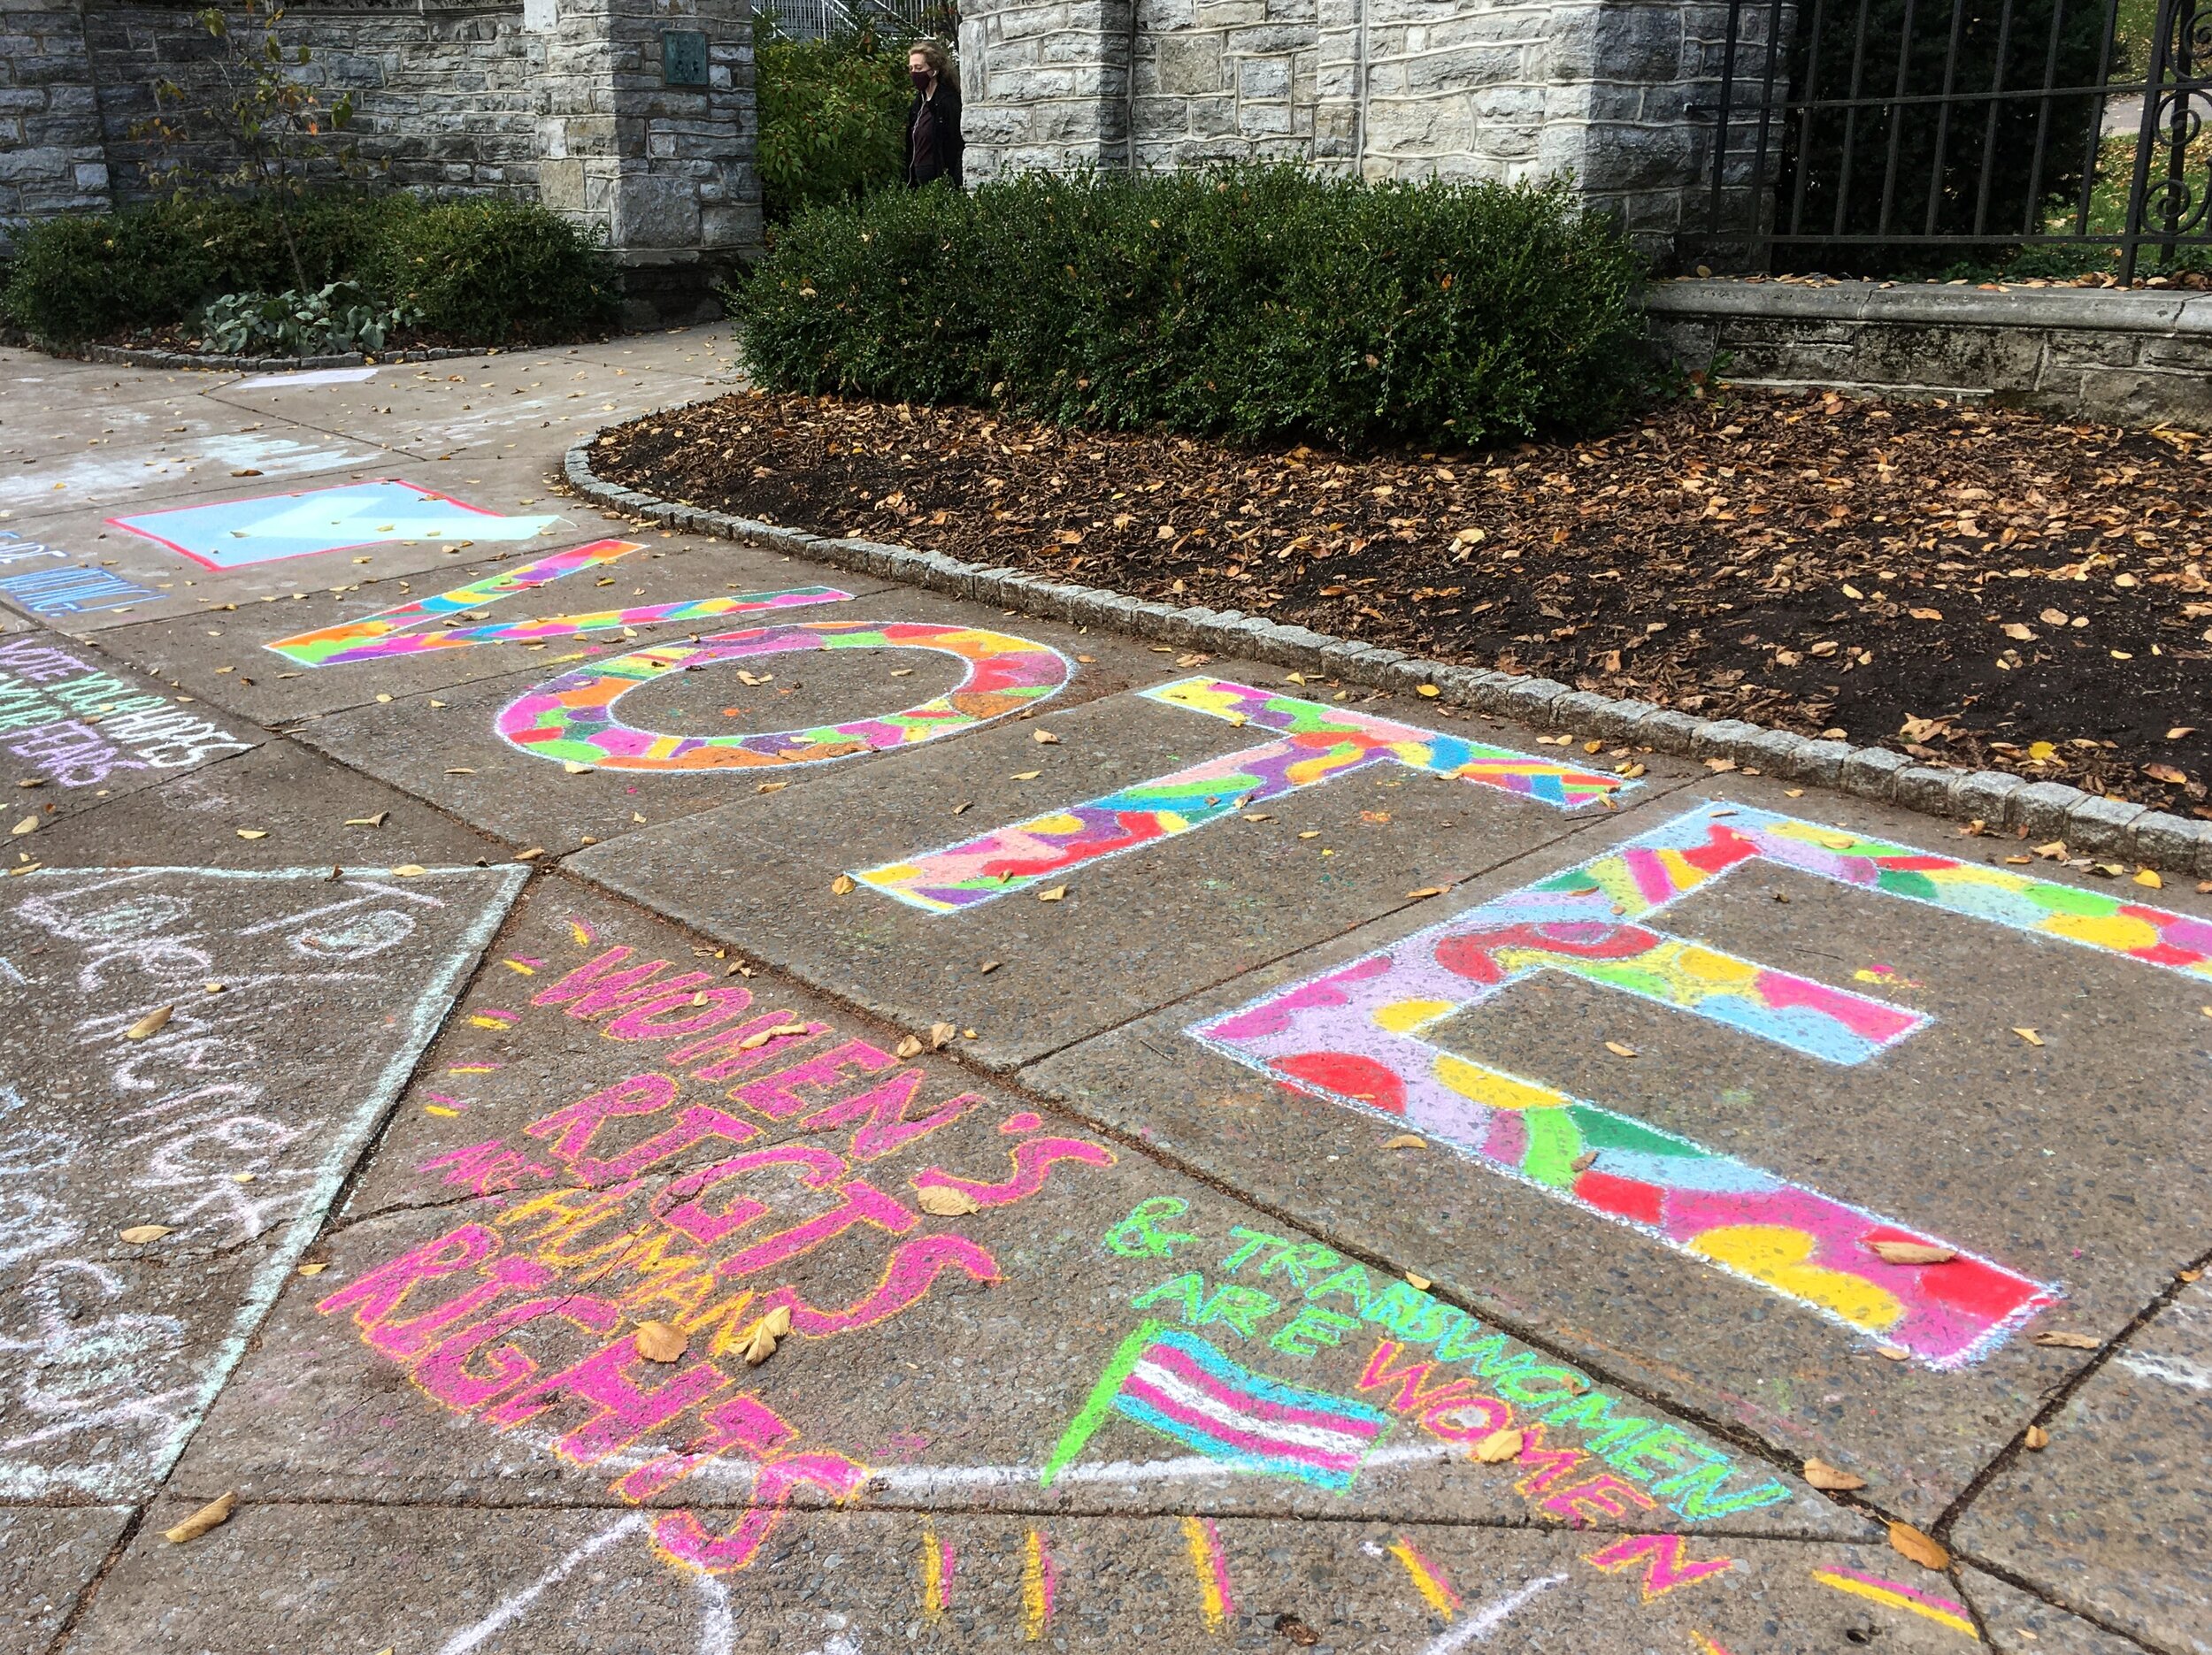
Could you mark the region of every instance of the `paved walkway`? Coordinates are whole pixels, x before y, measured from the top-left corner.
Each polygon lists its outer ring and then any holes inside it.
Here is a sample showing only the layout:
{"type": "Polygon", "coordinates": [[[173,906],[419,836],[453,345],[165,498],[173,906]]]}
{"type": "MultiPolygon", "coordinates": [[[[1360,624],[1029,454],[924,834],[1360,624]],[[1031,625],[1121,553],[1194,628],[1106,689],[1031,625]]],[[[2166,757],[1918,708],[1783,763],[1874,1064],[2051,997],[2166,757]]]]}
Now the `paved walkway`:
{"type": "Polygon", "coordinates": [[[583,349],[280,379],[141,373],[6,352],[0,418],[0,1650],[81,1654],[943,1650],[1731,1652],[1993,1648],[2047,1655],[2212,1647],[2206,1197],[2212,905],[2178,879],[2154,890],[1899,810],[1100,634],[600,517],[546,481],[577,433],[727,386],[726,339],[710,330],[583,349]],[[1955,1555],[1932,1569],[1893,1545],[1893,1521],[1936,1535],[1955,1555]],[[165,1532],[223,1497],[229,1521],[183,1542],[165,1532]]]}

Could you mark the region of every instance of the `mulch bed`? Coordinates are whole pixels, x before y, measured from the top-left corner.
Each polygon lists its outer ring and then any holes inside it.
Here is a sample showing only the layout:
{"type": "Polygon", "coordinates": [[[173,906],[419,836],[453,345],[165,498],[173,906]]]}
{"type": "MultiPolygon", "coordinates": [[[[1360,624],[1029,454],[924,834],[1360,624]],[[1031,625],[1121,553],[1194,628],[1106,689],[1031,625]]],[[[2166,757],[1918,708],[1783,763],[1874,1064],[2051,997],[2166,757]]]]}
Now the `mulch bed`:
{"type": "Polygon", "coordinates": [[[1186,438],[1073,432],[972,410],[742,393],[627,426],[594,451],[598,474],[663,496],[831,534],[895,542],[1168,601],[1234,609],[1434,658],[1550,677],[1609,695],[1893,747],[1929,763],[2010,770],[2203,816],[2212,766],[2212,584],[2203,566],[2212,503],[2212,441],[2179,432],[2126,433],[1983,408],[1728,391],[1663,407],[1607,440],[1464,454],[1345,455],[1302,448],[1255,452],[1186,438]]]}

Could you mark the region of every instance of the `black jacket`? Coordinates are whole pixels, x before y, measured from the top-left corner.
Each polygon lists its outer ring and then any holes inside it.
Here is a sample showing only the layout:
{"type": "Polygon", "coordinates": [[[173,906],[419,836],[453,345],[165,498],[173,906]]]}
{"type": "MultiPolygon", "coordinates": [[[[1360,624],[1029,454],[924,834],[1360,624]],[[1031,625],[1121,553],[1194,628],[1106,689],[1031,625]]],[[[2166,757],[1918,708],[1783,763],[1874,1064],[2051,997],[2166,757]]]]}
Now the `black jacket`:
{"type": "Polygon", "coordinates": [[[934,155],[917,156],[915,136],[917,125],[922,116],[925,100],[918,93],[911,103],[906,125],[906,183],[914,188],[943,177],[956,188],[964,188],[963,162],[964,142],[961,129],[961,100],[958,89],[941,75],[935,93],[927,100],[934,120],[934,155]]]}

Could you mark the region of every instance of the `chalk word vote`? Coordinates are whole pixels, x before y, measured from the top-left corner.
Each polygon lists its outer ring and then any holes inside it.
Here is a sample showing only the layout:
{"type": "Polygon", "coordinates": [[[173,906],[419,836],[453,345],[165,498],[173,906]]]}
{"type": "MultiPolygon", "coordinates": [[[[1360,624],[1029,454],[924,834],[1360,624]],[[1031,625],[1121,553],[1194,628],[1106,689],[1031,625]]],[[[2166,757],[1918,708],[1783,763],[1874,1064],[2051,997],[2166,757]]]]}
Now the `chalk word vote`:
{"type": "Polygon", "coordinates": [[[2058,1297],[2056,1290],[1962,1249],[1947,1263],[1891,1264],[1871,1250],[1882,1241],[1947,1244],[1567,1093],[1441,1048],[1428,1032],[1539,971],[1558,971],[1736,1029],[1806,1057],[1854,1065],[1890,1049],[1928,1023],[1923,1015],[1672,936],[1647,922],[1739,869],[1763,862],[2199,977],[2212,977],[2212,923],[2103,893],[2048,883],[1751,808],[1706,804],[1586,862],[1474,907],[1408,939],[1188,1030],[1200,1043],[1302,1090],[1413,1126],[1490,1168],[1800,1302],[1850,1328],[1878,1335],[1936,1368],[1969,1364],[2058,1297]]]}
{"type": "MultiPolygon", "coordinates": [[[[1028,640],[976,628],[926,623],[810,622],[718,633],[683,642],[653,645],[572,669],[518,696],[498,713],[494,728],[510,745],[541,757],[613,770],[664,772],[820,762],[936,739],[1035,704],[1064,688],[1072,666],[1059,652],[1028,640]],[[618,704],[631,690],[671,673],[785,653],[910,647],[952,656],[963,664],[963,679],[952,691],[889,714],[813,727],[751,734],[688,736],[649,730],[623,721],[618,704]]],[[[601,568],[644,548],[634,542],[605,540],[578,548],[373,615],[279,640],[265,647],[304,666],[323,667],[490,642],[530,642],[592,632],[851,600],[836,587],[809,586],[527,620],[456,626],[455,618],[481,620],[481,608],[588,569],[601,568]]]]}
{"type": "Polygon", "coordinates": [[[935,914],[956,913],[1106,858],[1194,830],[1243,809],[1378,766],[1395,764],[1494,788],[1571,811],[1606,800],[1632,783],[1416,725],[1222,679],[1198,677],[1140,692],[1146,699],[1270,732],[1271,739],[1059,810],[1049,812],[903,861],[853,873],[857,880],[903,902],[935,914]]]}

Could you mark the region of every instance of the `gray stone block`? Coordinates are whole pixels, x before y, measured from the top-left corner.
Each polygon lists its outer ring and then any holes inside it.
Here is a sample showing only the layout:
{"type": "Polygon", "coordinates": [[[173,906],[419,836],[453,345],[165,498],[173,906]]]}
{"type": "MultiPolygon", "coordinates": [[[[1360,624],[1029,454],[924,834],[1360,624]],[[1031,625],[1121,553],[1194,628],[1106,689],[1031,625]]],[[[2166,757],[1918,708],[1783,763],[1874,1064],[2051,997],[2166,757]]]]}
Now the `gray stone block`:
{"type": "Polygon", "coordinates": [[[1567,687],[1555,680],[1540,678],[1521,678],[1502,696],[1502,708],[1509,716],[1539,727],[1548,727],[1551,723],[1550,707],[1561,696],[1569,693],[1567,687]]]}
{"type": "Polygon", "coordinates": [[[2001,826],[2006,824],[2006,801],[2013,794],[2028,785],[2023,778],[2006,772],[1979,770],[1957,778],[1953,791],[1958,815],[1963,819],[1980,819],[1992,827],[2001,826]]]}
{"type": "Polygon", "coordinates": [[[2147,813],[2147,807],[2114,798],[2087,795],[2067,811],[2062,833],[2070,849],[2089,853],[2126,855],[2132,850],[2133,840],[2131,830],[2134,820],[2147,813]]]}
{"type": "Polygon", "coordinates": [[[1637,722],[1631,736],[1634,740],[1661,752],[1680,755],[1689,754],[1694,733],[1703,721],[1675,709],[1664,709],[1654,711],[1637,722]]]}
{"type": "Polygon", "coordinates": [[[1951,816],[1955,813],[1953,786],[1958,773],[1953,770],[1916,764],[1895,772],[1891,795],[1896,804],[1936,816],[1951,816]]]}
{"type": "Polygon", "coordinates": [[[1607,700],[1592,711],[1590,727],[1594,734],[1618,740],[1627,739],[1632,735],[1640,721],[1658,710],[1653,704],[1634,699],[1607,700]]]}
{"type": "Polygon", "coordinates": [[[1840,765],[1835,784],[1850,793],[1874,799],[1886,799],[1891,796],[1896,777],[1901,771],[1911,768],[1910,761],[1903,756],[1880,748],[1860,747],[1855,748],[1840,765]]]}
{"type": "Polygon", "coordinates": [[[2087,799],[2079,790],[2055,782],[2034,782],[2007,796],[2006,825],[2014,829],[2025,828],[2032,839],[2062,839],[2066,816],[2075,805],[2087,799]]]}
{"type": "Polygon", "coordinates": [[[1607,698],[1586,691],[1571,691],[1552,701],[1549,716],[1556,728],[1601,734],[1597,720],[1611,704],[1607,698]]]}
{"type": "Polygon", "coordinates": [[[1844,762],[1854,750],[1847,742],[1831,739],[1807,739],[1790,755],[1786,774],[1790,778],[1824,786],[1836,785],[1844,762]]]}
{"type": "Polygon", "coordinates": [[[1793,773],[1791,767],[1798,749],[1806,744],[1806,739],[1790,732],[1773,729],[1761,729],[1755,735],[1738,744],[1736,755],[1740,761],[1769,774],[1786,777],[1793,773]]]}
{"type": "Polygon", "coordinates": [[[2198,819],[2187,819],[2148,809],[2131,823],[2132,854],[2139,861],[2165,871],[2185,875],[2194,873],[2200,856],[2212,851],[2212,824],[2198,819]]]}
{"type": "Polygon", "coordinates": [[[1692,735],[1691,755],[1696,757],[1717,756],[1737,756],[1737,747],[1761,733],[1761,727],[1741,720],[1708,720],[1701,723],[1692,735]]]}

